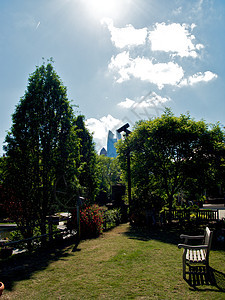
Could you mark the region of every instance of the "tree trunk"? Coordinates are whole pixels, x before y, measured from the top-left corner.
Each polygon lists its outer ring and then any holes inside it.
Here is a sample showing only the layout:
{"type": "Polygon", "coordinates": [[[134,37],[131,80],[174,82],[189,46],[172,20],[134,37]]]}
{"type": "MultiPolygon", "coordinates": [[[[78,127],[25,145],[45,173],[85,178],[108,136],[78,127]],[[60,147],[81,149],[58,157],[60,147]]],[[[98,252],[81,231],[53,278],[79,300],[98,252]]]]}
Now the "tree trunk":
{"type": "Polygon", "coordinates": [[[170,194],[168,198],[169,206],[169,218],[168,221],[170,225],[172,222],[172,210],[173,196],[171,195],[170,194]]]}

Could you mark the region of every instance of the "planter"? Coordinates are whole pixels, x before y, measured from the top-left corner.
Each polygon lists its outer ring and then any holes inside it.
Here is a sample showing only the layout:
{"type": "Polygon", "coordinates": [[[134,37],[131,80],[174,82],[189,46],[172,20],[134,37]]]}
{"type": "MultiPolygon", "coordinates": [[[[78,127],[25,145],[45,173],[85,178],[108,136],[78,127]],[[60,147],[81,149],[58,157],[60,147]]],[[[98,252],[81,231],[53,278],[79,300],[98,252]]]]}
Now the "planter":
{"type": "Polygon", "coordinates": [[[1,281],[0,283],[0,297],[2,294],[4,289],[4,285],[1,281]]]}

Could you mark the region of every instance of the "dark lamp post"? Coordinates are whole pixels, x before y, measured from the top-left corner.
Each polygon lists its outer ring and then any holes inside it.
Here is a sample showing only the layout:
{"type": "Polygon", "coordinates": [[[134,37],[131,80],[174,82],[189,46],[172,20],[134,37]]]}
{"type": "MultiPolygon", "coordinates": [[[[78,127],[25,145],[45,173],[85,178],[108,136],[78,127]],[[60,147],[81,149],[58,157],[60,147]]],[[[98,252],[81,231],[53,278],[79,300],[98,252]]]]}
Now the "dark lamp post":
{"type": "MultiPolygon", "coordinates": [[[[131,212],[131,177],[130,160],[130,151],[128,151],[127,154],[127,167],[128,183],[128,199],[129,211],[129,215],[131,212]]],[[[127,123],[121,127],[117,130],[118,133],[125,132],[125,139],[131,132],[132,131],[128,130],[128,127],[131,126],[127,123]]]]}

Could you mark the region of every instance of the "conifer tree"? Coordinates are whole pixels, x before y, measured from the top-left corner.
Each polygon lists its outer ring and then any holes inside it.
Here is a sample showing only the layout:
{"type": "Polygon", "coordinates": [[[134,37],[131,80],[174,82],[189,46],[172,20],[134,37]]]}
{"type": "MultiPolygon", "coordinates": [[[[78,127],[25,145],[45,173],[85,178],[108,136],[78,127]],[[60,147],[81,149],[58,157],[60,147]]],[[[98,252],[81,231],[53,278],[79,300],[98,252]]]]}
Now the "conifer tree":
{"type": "Polygon", "coordinates": [[[8,205],[14,214],[14,218],[22,232],[24,237],[29,237],[33,235],[33,230],[35,226],[40,226],[42,235],[46,232],[45,225],[47,216],[54,212],[57,206],[55,194],[55,184],[59,178],[66,178],[67,183],[73,183],[73,191],[70,193],[76,193],[77,187],[77,166],[79,158],[78,147],[79,145],[76,130],[74,125],[75,117],[70,103],[67,98],[67,91],[53,67],[51,63],[43,64],[37,68],[29,77],[27,89],[24,95],[20,100],[12,117],[12,126],[6,137],[6,144],[5,148],[6,154],[5,184],[8,195],[8,205]]]}

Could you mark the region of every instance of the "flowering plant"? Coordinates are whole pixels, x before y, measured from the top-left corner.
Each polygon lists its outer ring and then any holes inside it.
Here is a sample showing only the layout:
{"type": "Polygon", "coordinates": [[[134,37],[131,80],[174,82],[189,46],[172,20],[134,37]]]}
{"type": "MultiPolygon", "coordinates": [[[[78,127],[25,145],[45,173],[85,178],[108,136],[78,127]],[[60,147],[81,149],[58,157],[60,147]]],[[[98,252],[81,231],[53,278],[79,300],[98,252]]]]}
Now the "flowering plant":
{"type": "Polygon", "coordinates": [[[86,206],[81,209],[80,214],[80,229],[81,237],[84,238],[98,237],[102,232],[103,230],[103,213],[101,208],[97,205],[93,205],[91,206],[86,206]]]}

